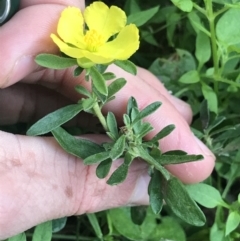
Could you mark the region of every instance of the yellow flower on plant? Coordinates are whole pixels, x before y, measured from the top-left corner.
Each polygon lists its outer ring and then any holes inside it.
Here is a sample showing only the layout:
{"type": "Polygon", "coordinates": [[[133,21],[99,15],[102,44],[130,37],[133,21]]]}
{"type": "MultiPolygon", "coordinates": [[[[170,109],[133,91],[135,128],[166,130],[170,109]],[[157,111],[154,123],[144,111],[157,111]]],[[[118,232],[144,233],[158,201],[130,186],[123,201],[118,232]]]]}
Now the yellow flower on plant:
{"type": "Polygon", "coordinates": [[[80,9],[73,7],[69,7],[64,10],[63,11],[59,20],[57,30],[58,36],[51,33],[51,37],[63,53],[73,58],[76,58],[79,65],[83,67],[89,67],[95,64],[107,64],[112,62],[115,60],[127,60],[139,47],[139,32],[137,27],[133,24],[126,25],[127,19],[125,12],[116,6],[111,6],[110,8],[102,2],[95,2],[86,8],[83,14],[81,13],[80,9]],[[84,28],[86,22],[87,28],[84,28]]]}

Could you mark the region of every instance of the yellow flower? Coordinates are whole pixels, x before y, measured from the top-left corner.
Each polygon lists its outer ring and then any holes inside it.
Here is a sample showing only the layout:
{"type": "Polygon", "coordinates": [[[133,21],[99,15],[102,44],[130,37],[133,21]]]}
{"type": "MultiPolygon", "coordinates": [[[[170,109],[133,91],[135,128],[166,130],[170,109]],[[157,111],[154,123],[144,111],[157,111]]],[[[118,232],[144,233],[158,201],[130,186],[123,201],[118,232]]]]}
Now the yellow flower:
{"type": "Polygon", "coordinates": [[[133,24],[126,25],[127,19],[125,12],[115,6],[111,6],[110,8],[102,2],[95,2],[85,9],[83,16],[79,9],[75,7],[69,7],[64,10],[63,11],[59,20],[57,30],[59,37],[51,33],[51,37],[63,53],[73,58],[77,59],[79,65],[83,67],[89,67],[95,64],[107,64],[112,62],[115,60],[127,60],[139,47],[139,32],[137,27],[133,24]],[[84,28],[85,22],[88,28],[84,28]]]}

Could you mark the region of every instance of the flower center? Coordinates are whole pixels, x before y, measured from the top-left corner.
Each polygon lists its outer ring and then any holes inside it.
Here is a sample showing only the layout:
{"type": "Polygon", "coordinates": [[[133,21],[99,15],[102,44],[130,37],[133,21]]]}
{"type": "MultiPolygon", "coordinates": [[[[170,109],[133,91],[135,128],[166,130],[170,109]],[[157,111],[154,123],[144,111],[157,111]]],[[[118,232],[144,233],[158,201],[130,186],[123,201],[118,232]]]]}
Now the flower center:
{"type": "Polygon", "coordinates": [[[85,35],[84,38],[84,40],[87,46],[87,49],[92,52],[96,52],[98,47],[99,47],[105,43],[103,36],[100,34],[95,30],[88,30],[85,35]]]}

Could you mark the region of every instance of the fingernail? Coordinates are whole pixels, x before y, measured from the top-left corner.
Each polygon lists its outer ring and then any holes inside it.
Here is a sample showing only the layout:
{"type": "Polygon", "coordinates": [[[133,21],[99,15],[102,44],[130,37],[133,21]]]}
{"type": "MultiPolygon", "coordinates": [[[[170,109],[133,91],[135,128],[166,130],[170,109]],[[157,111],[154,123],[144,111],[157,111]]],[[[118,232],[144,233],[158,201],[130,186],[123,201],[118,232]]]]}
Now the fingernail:
{"type": "Polygon", "coordinates": [[[149,175],[145,174],[144,174],[140,176],[136,182],[136,184],[133,192],[132,195],[129,200],[129,205],[146,205],[149,203],[149,199],[147,191],[148,190],[148,186],[150,179],[149,175]]]}
{"type": "Polygon", "coordinates": [[[203,154],[210,156],[214,156],[214,155],[206,145],[195,136],[194,137],[195,139],[199,148],[200,148],[203,154]]]}
{"type": "Polygon", "coordinates": [[[35,63],[34,58],[36,57],[29,55],[24,55],[26,56],[21,56],[15,63],[5,82],[6,83],[3,83],[2,87],[6,87],[15,83],[22,79],[31,73],[38,68],[38,65],[35,63]]]}

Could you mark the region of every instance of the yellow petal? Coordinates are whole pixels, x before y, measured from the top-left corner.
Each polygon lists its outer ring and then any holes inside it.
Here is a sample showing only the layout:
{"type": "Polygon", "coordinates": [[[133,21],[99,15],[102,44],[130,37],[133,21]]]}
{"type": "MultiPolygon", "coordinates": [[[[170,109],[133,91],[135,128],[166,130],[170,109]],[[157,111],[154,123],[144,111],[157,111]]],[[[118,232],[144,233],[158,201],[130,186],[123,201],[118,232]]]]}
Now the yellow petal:
{"type": "Polygon", "coordinates": [[[50,36],[54,42],[59,48],[61,51],[62,52],[67,55],[73,58],[80,58],[84,57],[82,53],[82,50],[74,47],[69,46],[69,45],[64,42],[59,38],[56,35],[52,34],[50,35],[52,36],[50,36]]]}
{"type": "Polygon", "coordinates": [[[87,25],[90,30],[95,30],[100,33],[101,33],[105,40],[106,42],[109,38],[109,37],[121,31],[126,24],[127,18],[125,12],[119,8],[115,6],[111,6],[110,8],[102,2],[98,1],[93,3],[88,7],[85,9],[84,14],[84,18],[87,25]]]}
{"type": "Polygon", "coordinates": [[[83,28],[84,22],[81,10],[75,7],[69,7],[62,11],[58,24],[57,32],[64,42],[71,44],[79,48],[85,48],[85,45],[83,39],[83,28]]]}
{"type": "Polygon", "coordinates": [[[123,29],[113,41],[108,42],[102,46],[98,48],[98,54],[106,58],[111,58],[121,60],[125,60],[129,58],[132,54],[136,52],[139,47],[139,31],[137,27],[133,24],[130,24],[123,29]]]}
{"type": "Polygon", "coordinates": [[[104,64],[111,63],[114,59],[115,58],[107,57],[106,57],[100,54],[97,53],[99,52],[91,52],[87,50],[83,50],[82,53],[84,56],[86,58],[90,60],[96,64],[104,64]]]}

